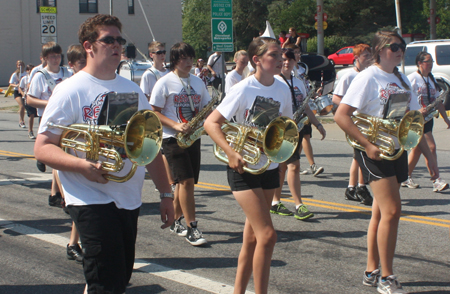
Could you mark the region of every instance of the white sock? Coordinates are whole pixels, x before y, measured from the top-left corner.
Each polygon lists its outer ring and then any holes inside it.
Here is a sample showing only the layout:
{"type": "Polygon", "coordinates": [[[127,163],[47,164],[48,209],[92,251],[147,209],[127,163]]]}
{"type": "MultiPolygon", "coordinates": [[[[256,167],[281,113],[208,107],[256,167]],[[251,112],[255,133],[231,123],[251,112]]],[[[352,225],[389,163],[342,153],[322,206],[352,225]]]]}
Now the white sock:
{"type": "Polygon", "coordinates": [[[272,206],[278,205],[278,204],[282,202],[280,201],[272,201],[272,206]]]}
{"type": "Polygon", "coordinates": [[[298,210],[303,204],[304,203],[301,204],[297,206],[296,205],[296,210],[298,210]]]}

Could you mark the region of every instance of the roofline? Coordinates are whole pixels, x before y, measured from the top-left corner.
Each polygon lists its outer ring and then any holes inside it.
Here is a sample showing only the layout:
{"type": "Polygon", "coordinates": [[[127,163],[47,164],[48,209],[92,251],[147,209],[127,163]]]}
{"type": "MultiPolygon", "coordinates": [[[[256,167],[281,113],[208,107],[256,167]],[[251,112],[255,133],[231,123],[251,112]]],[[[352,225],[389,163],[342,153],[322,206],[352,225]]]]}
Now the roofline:
{"type": "Polygon", "coordinates": [[[408,43],[408,45],[413,44],[431,43],[450,42],[450,39],[442,39],[438,40],[426,40],[416,41],[408,43]]]}

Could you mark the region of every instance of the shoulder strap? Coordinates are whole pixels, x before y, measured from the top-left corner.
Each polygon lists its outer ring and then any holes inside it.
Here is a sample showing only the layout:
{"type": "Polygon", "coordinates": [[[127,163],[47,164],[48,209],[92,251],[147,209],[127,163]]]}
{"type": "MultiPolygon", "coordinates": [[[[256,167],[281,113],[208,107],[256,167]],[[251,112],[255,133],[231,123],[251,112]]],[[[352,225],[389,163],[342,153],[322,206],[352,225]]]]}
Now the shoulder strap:
{"type": "Polygon", "coordinates": [[[161,76],[158,71],[158,70],[155,69],[154,71],[153,67],[152,67],[147,70],[151,72],[152,72],[155,77],[157,81],[161,78],[161,76]]]}
{"type": "Polygon", "coordinates": [[[219,60],[222,55],[219,55],[214,61],[212,65],[211,64],[211,69],[213,67],[215,63],[219,60]]]}
{"type": "Polygon", "coordinates": [[[56,85],[56,83],[53,78],[52,79],[48,72],[45,68],[42,68],[42,69],[37,72],[39,72],[43,74],[49,87],[51,91],[52,93],[56,85]]]}

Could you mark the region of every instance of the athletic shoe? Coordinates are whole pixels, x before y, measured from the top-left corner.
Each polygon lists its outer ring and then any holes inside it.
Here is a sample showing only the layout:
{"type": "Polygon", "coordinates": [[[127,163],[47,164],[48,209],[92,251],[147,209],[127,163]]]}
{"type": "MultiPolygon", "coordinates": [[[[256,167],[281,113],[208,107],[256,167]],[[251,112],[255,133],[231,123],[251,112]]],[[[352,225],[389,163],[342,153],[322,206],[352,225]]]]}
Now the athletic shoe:
{"type": "Polygon", "coordinates": [[[302,220],[306,220],[313,217],[314,215],[313,213],[309,211],[307,207],[303,204],[295,211],[294,217],[297,219],[302,220]]]}
{"type": "Polygon", "coordinates": [[[379,279],[378,284],[377,291],[382,294],[406,294],[408,293],[404,290],[403,290],[401,285],[398,281],[396,276],[395,275],[391,275],[387,277],[385,281],[382,281],[382,279],[380,276],[379,279]]]}
{"type": "Polygon", "coordinates": [[[190,243],[191,245],[195,246],[199,246],[207,243],[206,239],[203,238],[202,233],[197,227],[197,221],[193,222],[191,222],[190,225],[192,226],[187,228],[187,232],[186,241],[190,243]]]}
{"type": "Polygon", "coordinates": [[[439,192],[444,190],[448,188],[449,184],[444,181],[440,178],[437,178],[433,183],[433,192],[439,192]]]}
{"type": "Polygon", "coordinates": [[[83,263],[83,259],[82,250],[78,244],[75,245],[70,245],[72,246],[67,245],[67,259],[71,260],[75,260],[78,263],[83,263]]]}
{"type": "Polygon", "coordinates": [[[19,127],[24,128],[26,128],[26,126],[24,122],[20,122],[19,125],[19,127]]]}
{"type": "Polygon", "coordinates": [[[275,214],[281,215],[284,216],[292,216],[293,214],[292,212],[285,207],[283,203],[282,204],[281,202],[276,205],[271,206],[270,213],[275,214]]]}
{"type": "Polygon", "coordinates": [[[37,161],[36,160],[36,165],[39,171],[44,172],[46,171],[46,167],[45,164],[41,163],[43,162],[37,161]]]}
{"type": "Polygon", "coordinates": [[[406,181],[401,183],[402,188],[403,187],[407,187],[413,189],[415,189],[419,187],[420,185],[415,183],[412,179],[413,178],[409,177],[408,178],[406,181]]]}
{"type": "Polygon", "coordinates": [[[170,230],[171,232],[176,234],[179,236],[186,237],[188,231],[187,230],[185,226],[181,224],[181,221],[182,217],[180,217],[177,221],[176,219],[172,225],[171,224],[170,230]]]}
{"type": "Polygon", "coordinates": [[[373,199],[369,191],[366,186],[359,186],[356,188],[355,195],[360,199],[360,203],[366,205],[371,206],[373,202],[373,199]]]}
{"type": "Polygon", "coordinates": [[[363,285],[374,287],[377,287],[379,276],[380,278],[380,270],[378,269],[376,269],[370,273],[366,272],[364,274],[363,281],[363,285]]]}
{"type": "Polygon", "coordinates": [[[36,138],[31,130],[28,134],[29,138],[31,139],[35,139],[36,138]]]}
{"type": "Polygon", "coordinates": [[[52,206],[62,208],[62,197],[60,193],[61,192],[57,192],[56,194],[52,196],[51,194],[49,197],[49,201],[48,199],[49,206],[52,206]]]}
{"type": "Polygon", "coordinates": [[[359,202],[360,200],[355,194],[356,190],[355,187],[348,187],[345,192],[345,198],[346,200],[357,201],[359,202]]]}
{"type": "Polygon", "coordinates": [[[301,170],[300,175],[305,175],[310,173],[310,169],[306,169],[302,171],[301,170]]]}
{"type": "Polygon", "coordinates": [[[324,168],[322,167],[318,167],[314,162],[314,164],[310,166],[311,172],[314,176],[316,176],[320,174],[324,171],[324,168]]]}

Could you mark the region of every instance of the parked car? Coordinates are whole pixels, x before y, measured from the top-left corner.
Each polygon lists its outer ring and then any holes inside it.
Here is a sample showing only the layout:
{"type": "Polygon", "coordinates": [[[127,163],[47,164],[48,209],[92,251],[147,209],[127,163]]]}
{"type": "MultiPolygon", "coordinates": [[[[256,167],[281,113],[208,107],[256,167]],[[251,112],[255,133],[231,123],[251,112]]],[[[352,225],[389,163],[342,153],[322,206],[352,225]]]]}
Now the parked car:
{"type": "Polygon", "coordinates": [[[342,48],[335,53],[328,56],[328,58],[333,64],[338,65],[342,65],[347,66],[354,63],[354,59],[353,50],[354,46],[350,46],[342,48]]]}
{"type": "MultiPolygon", "coordinates": [[[[433,75],[442,88],[444,82],[450,87],[450,39],[444,40],[437,40],[417,41],[407,44],[404,61],[405,74],[408,75],[417,70],[417,67],[415,61],[417,54],[423,51],[430,53],[434,61],[432,71],[433,75]]],[[[444,103],[446,110],[450,110],[450,99],[449,95],[445,98],[444,103]]]]}

